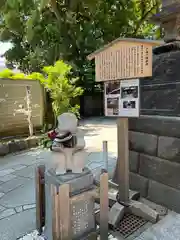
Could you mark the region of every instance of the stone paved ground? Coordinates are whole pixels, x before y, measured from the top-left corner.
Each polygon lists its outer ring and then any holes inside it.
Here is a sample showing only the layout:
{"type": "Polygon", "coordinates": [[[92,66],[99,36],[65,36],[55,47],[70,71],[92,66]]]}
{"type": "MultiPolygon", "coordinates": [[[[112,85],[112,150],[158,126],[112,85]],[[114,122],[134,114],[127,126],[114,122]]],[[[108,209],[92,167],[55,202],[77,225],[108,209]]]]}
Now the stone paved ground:
{"type": "MultiPolygon", "coordinates": [[[[40,148],[13,155],[9,155],[4,157],[0,157],[0,240],[15,240],[26,233],[35,229],[35,185],[34,177],[36,164],[45,163],[47,167],[50,167],[52,162],[52,152],[40,148]]],[[[114,120],[95,119],[93,120],[84,121],[84,126],[82,127],[85,133],[85,137],[88,156],[86,162],[88,167],[93,170],[96,175],[104,165],[101,152],[102,148],[102,140],[109,140],[109,170],[112,174],[115,165],[116,147],[116,128],[114,120]]]]}
{"type": "MultiPolygon", "coordinates": [[[[50,167],[52,163],[52,154],[50,151],[39,148],[14,155],[4,156],[6,157],[0,157],[0,240],[15,240],[18,238],[35,229],[35,194],[34,177],[36,164],[45,163],[47,167],[50,167]]],[[[109,173],[112,174],[115,165],[116,149],[116,129],[115,120],[111,119],[102,119],[95,119],[84,121],[84,128],[88,156],[86,162],[87,166],[93,170],[94,174],[98,174],[100,170],[104,165],[101,152],[102,148],[102,140],[108,140],[109,156],[109,173]]],[[[151,240],[180,240],[180,215],[173,213],[169,215],[161,222],[146,231],[139,237],[135,240],[144,240],[142,239],[151,240]]]]}

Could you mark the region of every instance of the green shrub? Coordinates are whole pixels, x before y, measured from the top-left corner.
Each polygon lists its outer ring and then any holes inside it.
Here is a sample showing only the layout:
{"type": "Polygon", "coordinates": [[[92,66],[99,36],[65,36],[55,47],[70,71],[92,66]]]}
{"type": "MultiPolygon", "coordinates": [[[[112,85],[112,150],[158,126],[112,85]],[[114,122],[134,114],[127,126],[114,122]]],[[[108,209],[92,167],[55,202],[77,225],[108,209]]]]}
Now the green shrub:
{"type": "Polygon", "coordinates": [[[30,79],[38,79],[45,88],[46,90],[50,92],[50,95],[53,101],[53,109],[56,115],[57,116],[65,112],[71,112],[75,114],[79,119],[79,112],[80,106],[76,104],[72,106],[72,100],[83,94],[83,89],[80,87],[76,87],[76,81],[79,79],[75,78],[71,78],[70,75],[71,70],[71,66],[70,66],[62,61],[58,61],[53,65],[55,66],[47,66],[43,68],[43,74],[37,73],[33,73],[27,77],[30,79]]]}

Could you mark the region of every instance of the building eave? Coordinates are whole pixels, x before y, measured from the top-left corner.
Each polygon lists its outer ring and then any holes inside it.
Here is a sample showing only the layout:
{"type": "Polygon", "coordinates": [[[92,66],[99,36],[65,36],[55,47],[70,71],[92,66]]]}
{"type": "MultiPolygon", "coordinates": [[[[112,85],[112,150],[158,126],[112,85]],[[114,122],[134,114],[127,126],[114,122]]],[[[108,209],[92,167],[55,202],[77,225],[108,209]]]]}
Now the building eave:
{"type": "Polygon", "coordinates": [[[113,41],[107,44],[101,48],[92,53],[87,56],[87,59],[90,60],[94,59],[96,55],[110,47],[111,47],[119,42],[133,42],[144,43],[148,43],[152,45],[153,46],[155,46],[160,45],[164,43],[164,41],[160,40],[151,40],[145,39],[129,38],[118,38],[113,41]]]}

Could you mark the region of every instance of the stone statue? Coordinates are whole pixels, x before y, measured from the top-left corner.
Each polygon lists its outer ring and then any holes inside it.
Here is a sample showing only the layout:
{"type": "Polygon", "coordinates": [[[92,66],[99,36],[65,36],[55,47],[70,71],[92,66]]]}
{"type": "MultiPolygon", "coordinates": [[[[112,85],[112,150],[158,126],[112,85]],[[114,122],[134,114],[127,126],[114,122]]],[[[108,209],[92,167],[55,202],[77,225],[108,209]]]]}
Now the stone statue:
{"type": "Polygon", "coordinates": [[[56,167],[56,173],[57,175],[64,174],[68,172],[77,173],[82,173],[85,166],[85,161],[86,153],[84,149],[85,147],[85,142],[83,133],[78,128],[78,121],[75,115],[71,113],[64,113],[59,116],[58,117],[58,125],[57,129],[56,129],[58,133],[52,145],[52,154],[53,154],[56,167]]]}

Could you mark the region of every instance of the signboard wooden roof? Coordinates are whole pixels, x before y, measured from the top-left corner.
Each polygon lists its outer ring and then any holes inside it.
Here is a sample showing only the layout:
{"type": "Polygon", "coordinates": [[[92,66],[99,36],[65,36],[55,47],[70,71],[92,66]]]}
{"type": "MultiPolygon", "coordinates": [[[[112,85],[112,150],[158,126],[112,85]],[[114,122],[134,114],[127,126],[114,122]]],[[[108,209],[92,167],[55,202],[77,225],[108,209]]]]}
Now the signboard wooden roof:
{"type": "Polygon", "coordinates": [[[162,41],[149,40],[141,39],[123,38],[119,38],[106,45],[102,48],[89,55],[87,58],[91,60],[95,58],[96,74],[96,81],[100,82],[101,81],[119,80],[122,79],[137,78],[151,76],[152,74],[152,47],[155,46],[160,45],[164,42],[162,41]]]}

